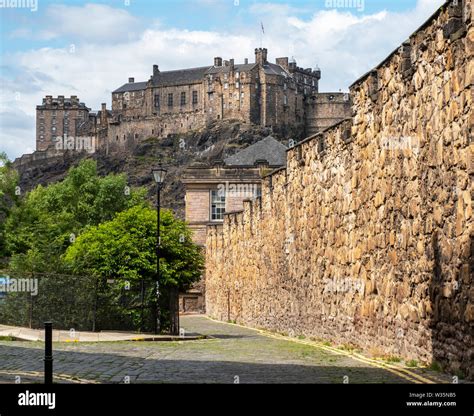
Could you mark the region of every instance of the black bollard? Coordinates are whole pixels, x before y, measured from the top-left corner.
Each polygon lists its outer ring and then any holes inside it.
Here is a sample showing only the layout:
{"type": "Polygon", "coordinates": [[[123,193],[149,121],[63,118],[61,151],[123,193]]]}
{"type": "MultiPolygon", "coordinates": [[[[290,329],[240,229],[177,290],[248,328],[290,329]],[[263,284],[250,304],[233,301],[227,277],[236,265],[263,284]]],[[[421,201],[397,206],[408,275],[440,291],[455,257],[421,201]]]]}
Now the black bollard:
{"type": "Polygon", "coordinates": [[[52,322],[44,322],[45,332],[45,347],[44,370],[44,384],[53,384],[53,364],[52,341],[52,322]]]}

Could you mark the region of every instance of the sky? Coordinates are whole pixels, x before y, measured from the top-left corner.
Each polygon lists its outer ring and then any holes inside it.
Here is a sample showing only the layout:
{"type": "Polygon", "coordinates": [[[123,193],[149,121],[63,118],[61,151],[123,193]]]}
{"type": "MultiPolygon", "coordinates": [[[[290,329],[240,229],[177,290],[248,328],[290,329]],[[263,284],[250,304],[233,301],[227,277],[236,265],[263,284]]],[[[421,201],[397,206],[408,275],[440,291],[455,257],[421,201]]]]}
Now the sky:
{"type": "Polygon", "coordinates": [[[110,109],[112,92],[133,77],[138,81],[148,81],[155,63],[162,71],[182,68],[212,65],[215,55],[242,63],[245,57],[254,62],[254,48],[267,47],[270,61],[283,56],[294,57],[300,67],[319,67],[322,73],[320,92],[346,90],[351,83],[378,64],[404,41],[443,4],[444,0],[140,0],[98,0],[94,1],[68,0],[0,0],[0,149],[12,159],[35,150],[35,109],[45,95],[76,95],[92,109],[97,110],[104,101],[110,109]]]}

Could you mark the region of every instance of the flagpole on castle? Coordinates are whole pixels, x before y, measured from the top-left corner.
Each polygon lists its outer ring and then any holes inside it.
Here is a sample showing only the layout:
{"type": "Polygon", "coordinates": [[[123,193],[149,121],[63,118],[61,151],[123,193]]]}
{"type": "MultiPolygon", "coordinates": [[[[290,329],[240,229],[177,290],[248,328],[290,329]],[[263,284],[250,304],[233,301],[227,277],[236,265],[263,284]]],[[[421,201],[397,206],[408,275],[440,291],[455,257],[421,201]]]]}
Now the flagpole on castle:
{"type": "Polygon", "coordinates": [[[260,47],[263,48],[263,38],[265,34],[265,32],[263,22],[261,22],[261,43],[260,47]]]}

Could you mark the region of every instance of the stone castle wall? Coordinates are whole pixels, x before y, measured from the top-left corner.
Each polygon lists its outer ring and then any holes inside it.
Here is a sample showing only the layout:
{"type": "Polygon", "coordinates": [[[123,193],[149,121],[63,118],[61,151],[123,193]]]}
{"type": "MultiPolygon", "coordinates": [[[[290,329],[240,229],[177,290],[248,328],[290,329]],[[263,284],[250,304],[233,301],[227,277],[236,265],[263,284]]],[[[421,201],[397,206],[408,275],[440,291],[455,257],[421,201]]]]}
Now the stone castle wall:
{"type": "Polygon", "coordinates": [[[447,370],[474,377],[474,288],[473,284],[474,236],[472,206],[474,163],[472,97],[474,36],[471,20],[472,2],[448,2],[398,50],[351,87],[354,117],[304,141],[288,152],[287,167],[264,179],[261,198],[244,203],[244,211],[226,215],[223,226],[207,227],[206,309],[209,316],[275,331],[326,339],[338,344],[355,344],[367,350],[427,362],[437,361],[447,370]]]}

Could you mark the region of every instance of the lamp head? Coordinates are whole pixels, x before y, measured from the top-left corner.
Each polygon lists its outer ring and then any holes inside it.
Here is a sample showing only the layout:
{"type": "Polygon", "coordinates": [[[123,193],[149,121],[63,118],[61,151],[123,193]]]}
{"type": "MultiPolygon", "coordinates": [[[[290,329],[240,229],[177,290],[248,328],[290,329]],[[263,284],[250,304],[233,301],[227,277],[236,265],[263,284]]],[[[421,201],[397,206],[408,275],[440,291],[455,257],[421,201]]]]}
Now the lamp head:
{"type": "Polygon", "coordinates": [[[152,173],[155,181],[157,184],[162,185],[164,182],[167,172],[167,170],[161,166],[161,164],[156,167],[152,169],[152,173]]]}

